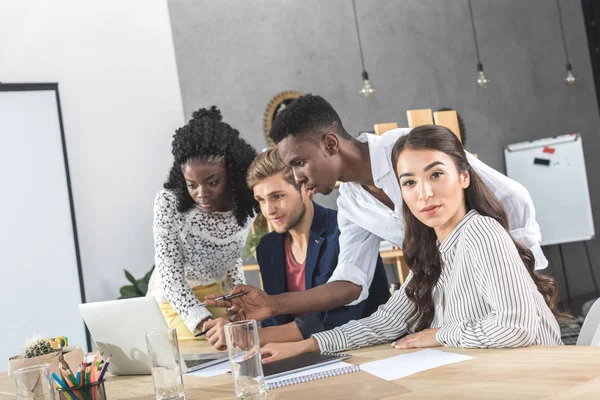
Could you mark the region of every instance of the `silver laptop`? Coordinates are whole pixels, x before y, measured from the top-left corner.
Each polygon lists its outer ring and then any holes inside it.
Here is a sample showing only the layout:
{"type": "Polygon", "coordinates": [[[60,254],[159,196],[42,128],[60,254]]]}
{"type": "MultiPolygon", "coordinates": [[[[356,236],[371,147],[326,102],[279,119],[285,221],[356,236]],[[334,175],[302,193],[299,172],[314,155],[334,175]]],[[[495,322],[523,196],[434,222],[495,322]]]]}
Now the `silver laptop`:
{"type": "MultiPolygon", "coordinates": [[[[142,375],[151,373],[150,360],[147,351],[145,336],[146,332],[168,329],[167,324],[154,297],[141,297],[137,298],[82,304],[78,305],[80,312],[95,342],[102,350],[103,354],[108,355],[112,354],[109,366],[109,372],[114,375],[142,375]]],[[[182,355],[182,372],[191,372],[229,360],[227,352],[212,352],[210,353],[188,354],[182,355]]]]}

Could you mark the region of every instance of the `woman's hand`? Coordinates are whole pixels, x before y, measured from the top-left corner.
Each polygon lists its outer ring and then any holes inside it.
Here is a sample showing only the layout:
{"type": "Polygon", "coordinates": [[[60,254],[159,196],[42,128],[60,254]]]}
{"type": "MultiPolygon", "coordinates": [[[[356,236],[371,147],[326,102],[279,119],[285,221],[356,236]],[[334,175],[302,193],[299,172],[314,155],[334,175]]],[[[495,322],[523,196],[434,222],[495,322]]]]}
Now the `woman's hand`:
{"type": "Polygon", "coordinates": [[[203,327],[206,322],[213,319],[213,317],[212,316],[208,316],[198,323],[196,330],[203,332],[203,327]]]}
{"type": "Polygon", "coordinates": [[[426,329],[417,333],[407,336],[398,341],[392,343],[392,347],[399,349],[424,348],[431,347],[438,347],[442,345],[436,340],[436,335],[440,328],[435,328],[433,329],[426,329]]]}
{"type": "Polygon", "coordinates": [[[225,334],[224,330],[224,326],[230,322],[226,319],[222,318],[207,320],[203,325],[202,330],[206,331],[205,336],[209,343],[213,346],[218,350],[226,350],[227,348],[225,334]]]}
{"type": "Polygon", "coordinates": [[[279,343],[269,343],[261,348],[261,355],[263,359],[263,364],[265,364],[295,356],[301,354],[311,352],[319,352],[318,342],[313,337],[299,342],[279,343]]]}

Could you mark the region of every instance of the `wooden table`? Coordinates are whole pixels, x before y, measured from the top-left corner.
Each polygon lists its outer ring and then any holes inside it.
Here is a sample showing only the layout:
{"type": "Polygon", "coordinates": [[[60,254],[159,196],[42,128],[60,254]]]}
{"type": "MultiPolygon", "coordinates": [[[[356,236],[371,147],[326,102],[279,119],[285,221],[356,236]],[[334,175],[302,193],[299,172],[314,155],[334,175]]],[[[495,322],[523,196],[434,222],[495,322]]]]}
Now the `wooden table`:
{"type": "MultiPolygon", "coordinates": [[[[388,382],[363,371],[273,390],[269,392],[269,399],[406,399],[410,398],[425,399],[522,399],[591,399],[600,397],[600,347],[569,346],[555,347],[534,347],[518,349],[494,349],[472,350],[439,348],[440,350],[473,356],[475,359],[422,372],[399,380],[388,382]]],[[[224,399],[235,399],[230,375],[224,375],[211,378],[183,376],[188,400],[205,399],[219,400],[224,399]]],[[[108,400],[154,400],[152,376],[134,376],[130,377],[109,377],[106,386],[108,400]]],[[[414,351],[400,351],[391,349],[388,344],[349,352],[354,355],[348,362],[358,364],[414,351]]],[[[0,400],[14,399],[14,385],[5,372],[0,377],[0,400]]],[[[189,352],[191,348],[206,351],[206,342],[198,344],[182,344],[182,352],[189,352]]]]}

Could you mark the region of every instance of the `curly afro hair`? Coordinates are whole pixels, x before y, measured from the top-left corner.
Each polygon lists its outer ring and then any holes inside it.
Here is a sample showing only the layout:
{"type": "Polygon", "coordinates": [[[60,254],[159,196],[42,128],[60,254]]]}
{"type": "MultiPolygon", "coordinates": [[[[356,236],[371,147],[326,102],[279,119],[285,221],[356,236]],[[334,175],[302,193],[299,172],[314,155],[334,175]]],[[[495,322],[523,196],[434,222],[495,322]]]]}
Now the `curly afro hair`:
{"type": "Polygon", "coordinates": [[[229,124],[222,122],[222,115],[215,105],[208,110],[203,108],[193,113],[192,119],[185,125],[177,130],[173,137],[172,152],[175,160],[163,188],[170,190],[176,195],[178,211],[185,212],[192,208],[195,204],[188,192],[186,184],[182,171],[182,166],[192,160],[210,160],[224,159],[228,180],[228,193],[232,206],[232,210],[239,226],[244,226],[248,218],[254,216],[258,212],[259,207],[246,183],[246,174],[249,166],[257,154],[255,150],[239,136],[239,131],[233,128],[229,124]]]}

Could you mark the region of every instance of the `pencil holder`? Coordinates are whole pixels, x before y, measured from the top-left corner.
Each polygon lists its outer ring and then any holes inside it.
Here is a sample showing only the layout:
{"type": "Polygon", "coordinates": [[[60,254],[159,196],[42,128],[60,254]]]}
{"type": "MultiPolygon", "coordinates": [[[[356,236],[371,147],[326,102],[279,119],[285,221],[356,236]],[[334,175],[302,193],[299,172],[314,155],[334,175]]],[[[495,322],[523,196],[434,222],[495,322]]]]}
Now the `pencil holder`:
{"type": "Polygon", "coordinates": [[[105,400],[107,399],[105,391],[104,380],[98,382],[85,385],[77,387],[65,388],[57,388],[60,400],[105,400]]]}

